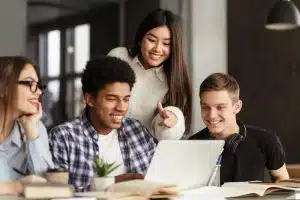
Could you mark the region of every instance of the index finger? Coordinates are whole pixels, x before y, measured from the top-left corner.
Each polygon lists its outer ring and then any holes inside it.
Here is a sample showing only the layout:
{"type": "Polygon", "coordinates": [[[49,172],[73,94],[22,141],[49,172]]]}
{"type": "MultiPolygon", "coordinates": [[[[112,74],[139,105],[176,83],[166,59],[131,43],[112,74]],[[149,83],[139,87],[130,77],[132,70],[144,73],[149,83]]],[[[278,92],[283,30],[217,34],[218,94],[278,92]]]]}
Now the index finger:
{"type": "Polygon", "coordinates": [[[157,106],[158,112],[161,113],[165,110],[164,109],[161,102],[159,101],[158,100],[157,106]]]}
{"type": "Polygon", "coordinates": [[[168,114],[167,110],[165,110],[162,106],[161,102],[158,102],[158,106],[157,104],[158,108],[158,109],[160,116],[164,119],[169,118],[169,114],[168,114]]]}

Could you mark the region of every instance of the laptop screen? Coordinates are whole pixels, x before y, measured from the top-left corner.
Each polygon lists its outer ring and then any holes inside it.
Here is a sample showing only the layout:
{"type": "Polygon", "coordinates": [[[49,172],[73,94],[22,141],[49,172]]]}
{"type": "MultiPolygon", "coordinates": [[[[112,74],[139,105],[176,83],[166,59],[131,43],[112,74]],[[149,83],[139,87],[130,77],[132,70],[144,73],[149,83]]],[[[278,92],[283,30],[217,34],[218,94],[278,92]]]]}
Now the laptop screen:
{"type": "Polygon", "coordinates": [[[177,185],[181,189],[189,189],[196,188],[207,185],[210,176],[223,149],[224,144],[224,140],[161,140],[158,144],[151,162],[145,177],[146,180],[168,184],[173,184],[177,185]]]}

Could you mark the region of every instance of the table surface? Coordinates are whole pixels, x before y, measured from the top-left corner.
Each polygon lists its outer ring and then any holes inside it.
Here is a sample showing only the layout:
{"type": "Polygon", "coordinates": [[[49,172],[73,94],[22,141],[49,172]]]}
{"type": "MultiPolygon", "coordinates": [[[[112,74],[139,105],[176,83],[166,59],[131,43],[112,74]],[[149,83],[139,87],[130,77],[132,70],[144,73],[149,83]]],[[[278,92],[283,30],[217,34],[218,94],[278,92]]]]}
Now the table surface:
{"type": "MultiPolygon", "coordinates": [[[[269,195],[262,197],[253,197],[255,196],[242,197],[228,198],[226,199],[233,200],[273,200],[286,199],[295,193],[293,192],[282,192],[284,193],[270,194],[269,195]]],[[[16,196],[0,196],[0,200],[25,200],[25,198],[16,196]]],[[[180,200],[180,198],[178,199],[180,200]]],[[[212,199],[214,199],[213,197],[212,199]]],[[[299,197],[298,199],[300,199],[299,197]]]]}

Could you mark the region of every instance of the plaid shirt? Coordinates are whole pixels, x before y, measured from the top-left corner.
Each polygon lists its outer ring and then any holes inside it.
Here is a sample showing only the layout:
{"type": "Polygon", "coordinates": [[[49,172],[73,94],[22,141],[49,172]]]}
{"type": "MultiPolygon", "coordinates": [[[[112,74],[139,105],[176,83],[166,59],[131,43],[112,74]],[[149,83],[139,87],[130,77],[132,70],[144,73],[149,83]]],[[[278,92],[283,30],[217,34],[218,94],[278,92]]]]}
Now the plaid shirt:
{"type": "MultiPolygon", "coordinates": [[[[53,157],[53,161],[56,168],[68,169],[69,173],[69,183],[73,185],[77,191],[87,190],[89,188],[91,179],[93,176],[93,159],[96,154],[97,156],[99,152],[98,139],[98,134],[86,116],[86,111],[82,115],[71,121],[67,122],[55,127],[50,131],[49,136],[50,147],[53,157]]],[[[121,126],[118,130],[118,140],[126,171],[127,172],[145,174],[155,150],[155,143],[152,137],[148,131],[139,121],[129,118],[124,118],[121,126]]]]}

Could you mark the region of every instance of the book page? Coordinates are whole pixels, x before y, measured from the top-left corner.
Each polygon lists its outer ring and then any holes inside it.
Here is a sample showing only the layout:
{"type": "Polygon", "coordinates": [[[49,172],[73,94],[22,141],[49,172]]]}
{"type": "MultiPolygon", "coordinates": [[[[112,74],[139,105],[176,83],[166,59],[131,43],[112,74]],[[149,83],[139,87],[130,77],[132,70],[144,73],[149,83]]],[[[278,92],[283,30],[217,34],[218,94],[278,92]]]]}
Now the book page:
{"type": "Polygon", "coordinates": [[[143,196],[132,196],[132,195],[128,193],[114,192],[96,191],[92,191],[94,192],[79,192],[75,193],[75,197],[95,197],[99,200],[114,200],[118,199],[122,200],[131,199],[135,200],[142,199],[146,199],[141,197],[143,196]]]}
{"type": "Polygon", "coordinates": [[[228,183],[224,183],[221,187],[225,190],[232,191],[236,191],[236,196],[239,196],[252,194],[260,196],[263,196],[267,190],[273,186],[273,184],[271,185],[267,185],[254,182],[255,183],[243,182],[226,182],[228,183]]]}
{"type": "Polygon", "coordinates": [[[149,181],[143,180],[130,180],[132,181],[127,181],[118,183],[111,185],[108,189],[109,192],[124,192],[129,193],[135,195],[139,195],[144,196],[149,198],[150,197],[154,195],[171,195],[175,196],[179,194],[174,185],[166,185],[149,181]]]}
{"type": "MultiPolygon", "coordinates": [[[[180,193],[181,197],[177,199],[189,199],[187,200],[194,199],[221,199],[237,197],[242,197],[242,198],[250,196],[252,200],[253,195],[255,198],[258,196],[257,191],[257,185],[252,185],[248,183],[242,182],[244,183],[239,183],[227,184],[221,187],[211,186],[207,186],[195,189],[184,191],[180,193]]],[[[264,195],[263,191],[269,186],[258,185],[259,190],[262,190],[259,188],[264,188],[261,193],[261,195],[264,195]]]]}
{"type": "Polygon", "coordinates": [[[224,183],[222,186],[222,188],[227,188],[225,189],[232,188],[236,188],[235,190],[239,193],[251,194],[255,194],[259,196],[263,196],[270,193],[280,190],[285,190],[300,191],[300,188],[296,188],[288,187],[276,184],[276,183],[255,182],[254,182],[227,182],[229,183],[224,183]]]}
{"type": "Polygon", "coordinates": [[[227,197],[235,196],[233,195],[236,193],[233,193],[227,190],[227,191],[222,189],[221,187],[213,186],[202,186],[204,187],[199,187],[201,188],[187,190],[180,192],[180,195],[181,197],[177,199],[215,199],[223,199],[223,200],[227,197]]]}

